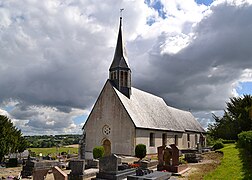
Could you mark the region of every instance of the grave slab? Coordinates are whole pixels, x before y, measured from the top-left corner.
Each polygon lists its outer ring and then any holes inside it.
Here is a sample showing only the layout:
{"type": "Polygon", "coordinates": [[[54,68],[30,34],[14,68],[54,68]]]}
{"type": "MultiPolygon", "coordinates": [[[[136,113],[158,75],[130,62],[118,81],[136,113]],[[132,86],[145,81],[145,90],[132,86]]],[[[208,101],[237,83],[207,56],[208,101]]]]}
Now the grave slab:
{"type": "Polygon", "coordinates": [[[172,174],[168,172],[162,172],[156,171],[154,172],[143,176],[139,176],[133,175],[127,176],[127,180],[168,180],[171,176],[172,174]]]}

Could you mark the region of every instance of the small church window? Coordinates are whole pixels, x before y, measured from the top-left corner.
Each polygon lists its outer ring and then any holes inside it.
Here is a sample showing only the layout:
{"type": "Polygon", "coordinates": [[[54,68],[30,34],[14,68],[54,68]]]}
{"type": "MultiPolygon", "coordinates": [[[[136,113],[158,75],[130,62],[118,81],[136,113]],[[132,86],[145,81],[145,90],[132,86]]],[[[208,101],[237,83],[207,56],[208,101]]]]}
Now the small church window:
{"type": "Polygon", "coordinates": [[[150,142],[149,143],[151,147],[155,146],[155,134],[154,133],[150,133],[150,140],[149,138],[150,142]]]}
{"type": "Polygon", "coordinates": [[[162,143],[163,147],[165,145],[167,145],[167,135],[168,134],[164,133],[162,135],[162,143]]]}
{"type": "Polygon", "coordinates": [[[174,143],[177,147],[178,145],[178,135],[175,135],[174,139],[174,143]]]}
{"type": "Polygon", "coordinates": [[[187,134],[188,147],[189,149],[190,147],[190,134],[187,134]]]}

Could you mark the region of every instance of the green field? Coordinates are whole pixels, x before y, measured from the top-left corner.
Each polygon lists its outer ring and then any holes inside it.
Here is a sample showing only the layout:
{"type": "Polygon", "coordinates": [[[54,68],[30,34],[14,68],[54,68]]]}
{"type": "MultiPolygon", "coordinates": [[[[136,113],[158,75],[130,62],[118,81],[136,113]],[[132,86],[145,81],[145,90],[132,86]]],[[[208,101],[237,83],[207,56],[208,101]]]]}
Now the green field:
{"type": "Polygon", "coordinates": [[[51,148],[29,148],[30,151],[31,149],[31,151],[36,153],[37,157],[39,154],[40,153],[42,153],[43,156],[45,156],[49,154],[53,156],[62,152],[65,152],[69,154],[78,154],[78,148],[74,147],[63,147],[55,148],[57,147],[53,147],[51,148]]]}
{"type": "Polygon", "coordinates": [[[206,180],[213,180],[211,179],[218,180],[232,180],[247,179],[251,179],[252,177],[251,162],[251,158],[248,154],[244,154],[241,149],[237,148],[235,144],[229,144],[231,145],[226,145],[224,148],[220,149],[224,154],[224,156],[222,160],[220,165],[212,172],[208,174],[203,178],[206,180]]]}

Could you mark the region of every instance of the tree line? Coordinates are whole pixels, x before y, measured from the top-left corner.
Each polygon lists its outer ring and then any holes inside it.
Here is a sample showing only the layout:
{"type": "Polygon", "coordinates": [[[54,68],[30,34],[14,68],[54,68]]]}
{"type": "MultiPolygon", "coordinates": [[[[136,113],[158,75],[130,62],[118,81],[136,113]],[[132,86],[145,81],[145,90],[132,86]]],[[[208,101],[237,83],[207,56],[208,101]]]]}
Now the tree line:
{"type": "Polygon", "coordinates": [[[76,144],[78,144],[80,140],[81,136],[82,135],[74,134],[71,134],[67,135],[49,135],[31,136],[25,136],[25,138],[29,143],[29,147],[32,148],[47,148],[61,146],[76,144]]]}
{"type": "Polygon", "coordinates": [[[0,116],[0,162],[3,160],[4,156],[5,155],[11,153],[20,153],[24,151],[27,147],[28,146],[28,142],[26,140],[22,135],[21,130],[20,130],[16,128],[8,117],[1,115],[0,116]]]}
{"type": "Polygon", "coordinates": [[[250,95],[244,95],[240,97],[234,97],[230,98],[229,102],[226,103],[226,108],[224,111],[224,115],[221,117],[217,117],[217,116],[213,114],[213,117],[215,121],[214,123],[209,125],[208,127],[208,131],[211,137],[215,139],[219,139],[219,138],[227,140],[237,140],[238,138],[238,134],[239,134],[244,131],[248,131],[252,130],[252,96],[250,95]]]}

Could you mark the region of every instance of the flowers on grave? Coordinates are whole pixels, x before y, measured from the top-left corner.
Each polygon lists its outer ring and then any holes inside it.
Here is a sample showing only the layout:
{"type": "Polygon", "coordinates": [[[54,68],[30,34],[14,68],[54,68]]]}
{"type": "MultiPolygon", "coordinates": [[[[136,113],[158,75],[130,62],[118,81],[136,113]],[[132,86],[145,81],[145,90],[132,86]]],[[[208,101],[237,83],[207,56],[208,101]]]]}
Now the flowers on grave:
{"type": "Polygon", "coordinates": [[[129,164],[127,165],[131,168],[136,168],[140,167],[140,164],[129,164]]]}

